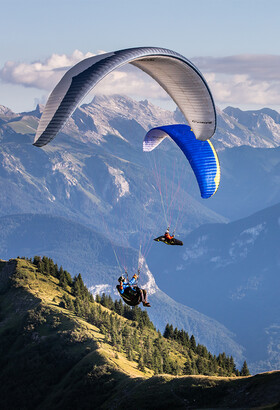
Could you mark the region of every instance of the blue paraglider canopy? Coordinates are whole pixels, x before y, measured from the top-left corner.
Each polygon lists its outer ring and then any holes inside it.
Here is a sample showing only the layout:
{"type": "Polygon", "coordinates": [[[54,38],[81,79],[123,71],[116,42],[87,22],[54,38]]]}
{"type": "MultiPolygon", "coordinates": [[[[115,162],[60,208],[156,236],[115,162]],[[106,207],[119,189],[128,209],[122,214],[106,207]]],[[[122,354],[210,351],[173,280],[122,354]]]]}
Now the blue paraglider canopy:
{"type": "Polygon", "coordinates": [[[220,180],[220,167],[217,154],[213,146],[209,140],[205,141],[201,141],[196,138],[191,128],[184,124],[176,124],[174,125],[161,126],[152,129],[147,133],[143,142],[143,150],[147,152],[151,151],[159,145],[166,137],[170,137],[181,149],[188,160],[194,172],[199,186],[202,198],[208,198],[214,195],[218,188],[220,180]]]}

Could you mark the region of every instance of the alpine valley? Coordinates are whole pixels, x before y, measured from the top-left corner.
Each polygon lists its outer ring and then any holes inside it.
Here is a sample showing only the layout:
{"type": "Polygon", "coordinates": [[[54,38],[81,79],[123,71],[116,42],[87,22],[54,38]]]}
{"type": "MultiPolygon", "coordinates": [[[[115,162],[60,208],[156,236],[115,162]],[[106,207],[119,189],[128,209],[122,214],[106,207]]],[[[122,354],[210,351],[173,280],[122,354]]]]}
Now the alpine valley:
{"type": "Polygon", "coordinates": [[[192,334],[215,355],[223,351],[232,356],[239,367],[246,358],[251,373],[279,369],[280,363],[279,279],[280,193],[280,115],[272,110],[244,111],[230,107],[218,112],[218,129],[211,141],[218,152],[221,165],[221,181],[219,189],[212,199],[202,200],[193,173],[185,157],[171,141],[165,140],[154,153],[142,153],[142,142],[146,132],[156,126],[184,122],[180,111],[171,112],[155,106],[147,101],[136,101],[124,96],[116,95],[110,97],[96,96],[93,101],[78,108],[55,140],[42,149],[31,146],[42,110],[40,105],[33,112],[15,113],[0,105],[0,257],[6,260],[20,256],[46,255],[74,275],[81,272],[85,283],[94,295],[103,292],[117,298],[115,287],[118,276],[122,273],[116,255],[121,255],[120,262],[133,274],[137,268],[140,238],[145,237],[149,252],[142,252],[141,286],[147,289],[151,306],[148,314],[156,327],[163,331],[167,322],[192,334]],[[175,211],[181,214],[176,234],[184,243],[184,247],[169,247],[151,240],[166,230],[156,176],[152,170],[159,166],[167,185],[171,187],[175,177],[180,179],[180,192],[173,204],[175,211]]]}

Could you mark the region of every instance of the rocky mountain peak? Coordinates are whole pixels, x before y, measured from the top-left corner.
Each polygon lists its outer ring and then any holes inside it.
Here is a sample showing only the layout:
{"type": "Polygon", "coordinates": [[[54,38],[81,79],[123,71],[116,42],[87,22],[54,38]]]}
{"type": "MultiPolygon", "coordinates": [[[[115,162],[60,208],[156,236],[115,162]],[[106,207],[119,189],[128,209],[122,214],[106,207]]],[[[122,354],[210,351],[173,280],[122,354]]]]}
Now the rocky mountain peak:
{"type": "Polygon", "coordinates": [[[268,108],[264,108],[260,110],[243,111],[238,108],[228,107],[223,110],[222,119],[227,118],[228,125],[230,123],[236,126],[231,129],[236,132],[237,128],[243,131],[245,138],[241,139],[241,145],[250,145],[254,147],[263,147],[272,148],[280,145],[280,115],[278,112],[268,108]]]}
{"type": "MultiPolygon", "coordinates": [[[[77,109],[64,127],[63,132],[83,142],[91,142],[100,144],[104,136],[113,135],[127,141],[134,138],[136,134],[144,138],[145,133],[154,127],[177,123],[186,123],[186,120],[178,108],[173,112],[157,106],[147,100],[137,101],[127,96],[116,94],[114,95],[96,95],[90,103],[84,104],[77,109]]],[[[280,114],[268,108],[252,111],[243,111],[238,108],[228,107],[222,110],[217,107],[217,129],[215,134],[212,138],[216,150],[245,145],[257,148],[272,148],[280,145],[280,114]]],[[[26,122],[28,116],[39,118],[45,106],[38,104],[33,111],[14,114],[8,107],[0,106],[0,113],[2,122],[7,123],[17,117],[24,117],[26,122]]],[[[26,133],[30,132],[26,129],[26,133]]]]}
{"type": "Polygon", "coordinates": [[[7,115],[12,114],[12,111],[8,108],[2,105],[0,105],[0,114],[3,115],[7,115]]]}

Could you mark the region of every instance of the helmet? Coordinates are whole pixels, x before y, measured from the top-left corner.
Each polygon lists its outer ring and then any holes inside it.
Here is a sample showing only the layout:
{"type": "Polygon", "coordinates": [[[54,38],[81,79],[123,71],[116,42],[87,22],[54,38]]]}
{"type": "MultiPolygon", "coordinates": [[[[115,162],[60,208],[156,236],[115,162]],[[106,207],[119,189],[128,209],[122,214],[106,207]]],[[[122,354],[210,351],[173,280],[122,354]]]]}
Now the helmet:
{"type": "Polygon", "coordinates": [[[122,276],[121,275],[118,279],[118,282],[124,282],[125,278],[122,276]]]}

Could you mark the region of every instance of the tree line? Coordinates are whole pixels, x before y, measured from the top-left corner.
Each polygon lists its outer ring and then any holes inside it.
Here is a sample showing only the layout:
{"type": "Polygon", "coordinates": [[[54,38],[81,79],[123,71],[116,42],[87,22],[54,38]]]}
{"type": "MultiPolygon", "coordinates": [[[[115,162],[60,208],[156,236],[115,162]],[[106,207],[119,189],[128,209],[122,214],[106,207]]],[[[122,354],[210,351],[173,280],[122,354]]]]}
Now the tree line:
{"type": "Polygon", "coordinates": [[[178,330],[177,327],[174,329],[172,324],[167,324],[165,328],[163,336],[170,340],[174,340],[178,343],[185,349],[192,352],[197,354],[199,358],[196,363],[192,363],[186,362],[185,367],[185,371],[187,371],[191,374],[199,374],[207,372],[212,372],[216,373],[220,367],[223,371],[223,373],[230,375],[234,374],[237,376],[246,376],[250,375],[250,373],[246,361],[244,362],[240,372],[236,367],[234,360],[232,356],[227,356],[224,352],[219,354],[218,356],[211,354],[203,344],[197,344],[194,335],[189,336],[187,332],[183,330],[178,330]]]}
{"type": "Polygon", "coordinates": [[[113,300],[111,296],[104,293],[94,298],[84,283],[80,273],[72,278],[69,272],[55,264],[52,259],[45,256],[34,256],[33,260],[27,259],[36,266],[37,271],[47,276],[50,275],[58,279],[59,285],[64,291],[60,306],[70,310],[90,323],[98,327],[104,336],[104,342],[109,343],[116,351],[125,354],[128,360],[137,361],[139,370],[144,371],[146,367],[156,374],[165,373],[176,375],[193,375],[197,374],[227,376],[246,376],[250,374],[246,361],[244,362],[241,371],[237,369],[233,358],[222,353],[217,356],[210,353],[205,346],[196,343],[194,335],[189,336],[184,330],[174,329],[172,324],[167,324],[163,334],[156,330],[147,313],[137,306],[133,307],[125,305],[121,300],[113,300]],[[129,320],[124,321],[121,317],[129,320]],[[102,310],[101,305],[106,308],[102,310]]]}

